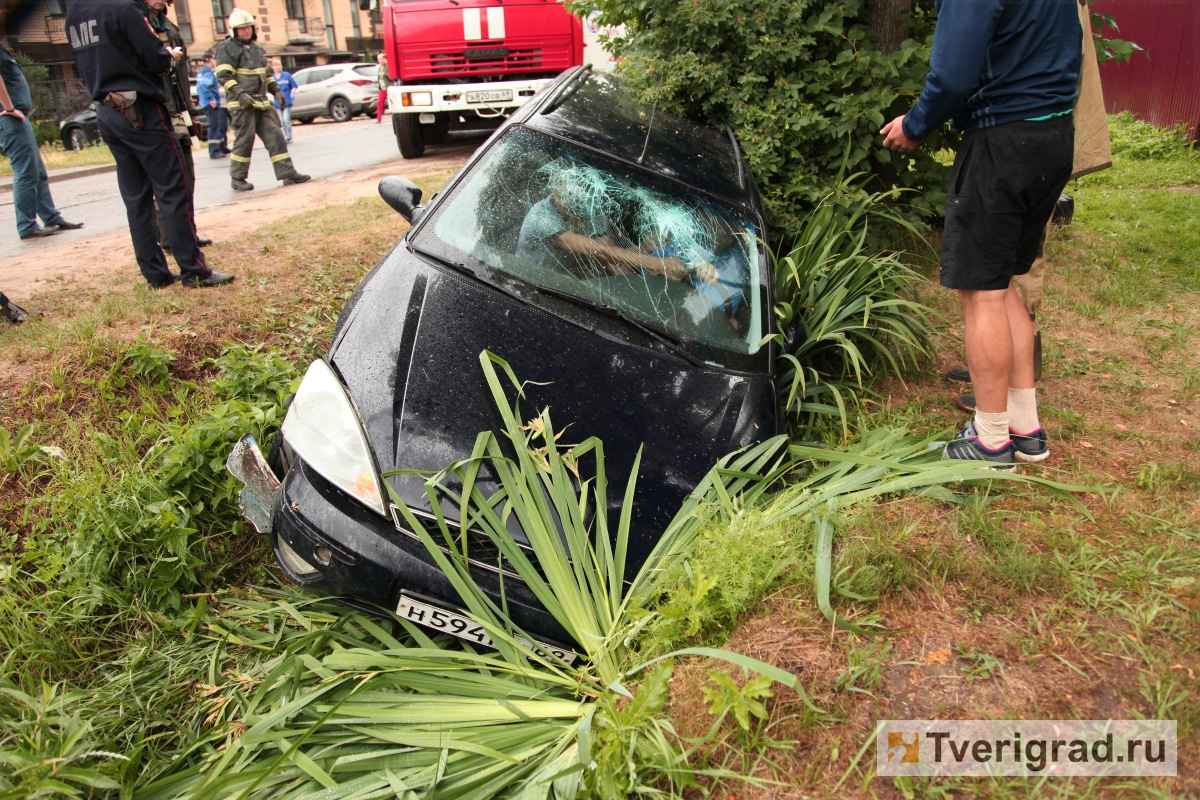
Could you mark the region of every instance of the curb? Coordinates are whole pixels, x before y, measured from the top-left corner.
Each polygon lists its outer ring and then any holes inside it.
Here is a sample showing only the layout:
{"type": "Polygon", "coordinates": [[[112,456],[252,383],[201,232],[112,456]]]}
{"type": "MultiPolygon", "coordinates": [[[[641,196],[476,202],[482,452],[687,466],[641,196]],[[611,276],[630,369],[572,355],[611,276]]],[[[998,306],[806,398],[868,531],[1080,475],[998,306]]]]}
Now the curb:
{"type": "MultiPolygon", "coordinates": [[[[48,171],[48,179],[50,183],[98,174],[116,171],[116,164],[109,164],[85,166],[52,171],[48,171]]],[[[0,179],[0,193],[11,193],[13,184],[13,179],[9,177],[0,179]]]]}

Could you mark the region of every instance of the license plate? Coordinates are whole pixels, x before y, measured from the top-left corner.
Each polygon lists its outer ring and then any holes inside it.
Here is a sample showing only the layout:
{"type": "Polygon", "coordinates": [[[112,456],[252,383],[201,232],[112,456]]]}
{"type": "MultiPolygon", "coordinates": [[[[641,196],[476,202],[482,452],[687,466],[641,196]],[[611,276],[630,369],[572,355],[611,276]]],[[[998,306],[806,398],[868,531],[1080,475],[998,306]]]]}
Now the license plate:
{"type": "MultiPolygon", "coordinates": [[[[470,642],[494,649],[494,645],[485,628],[468,617],[402,595],[396,611],[399,617],[428,628],[449,634],[470,642]]],[[[539,642],[532,642],[518,636],[517,641],[523,646],[541,655],[551,654],[569,664],[574,664],[578,655],[572,651],[539,642]]]]}
{"type": "Polygon", "coordinates": [[[503,90],[477,91],[470,91],[466,92],[466,103],[490,103],[511,101],[513,98],[513,93],[511,89],[503,90]]]}

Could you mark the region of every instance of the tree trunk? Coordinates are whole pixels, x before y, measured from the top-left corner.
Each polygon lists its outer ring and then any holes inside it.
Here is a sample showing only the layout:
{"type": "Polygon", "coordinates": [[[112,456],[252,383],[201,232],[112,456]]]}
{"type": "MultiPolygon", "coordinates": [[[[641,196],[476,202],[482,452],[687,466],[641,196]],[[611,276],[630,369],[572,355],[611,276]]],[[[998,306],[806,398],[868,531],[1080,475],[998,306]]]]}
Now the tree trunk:
{"type": "Polygon", "coordinates": [[[905,37],[904,26],[908,20],[912,0],[871,0],[870,17],[870,28],[876,35],[876,47],[886,55],[898,50],[905,37]]]}

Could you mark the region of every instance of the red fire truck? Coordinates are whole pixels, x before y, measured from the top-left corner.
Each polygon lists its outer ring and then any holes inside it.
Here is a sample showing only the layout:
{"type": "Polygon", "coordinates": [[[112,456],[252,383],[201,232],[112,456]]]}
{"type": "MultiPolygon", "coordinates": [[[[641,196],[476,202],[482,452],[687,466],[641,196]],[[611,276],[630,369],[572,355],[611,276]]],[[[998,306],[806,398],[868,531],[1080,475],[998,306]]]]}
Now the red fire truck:
{"type": "Polygon", "coordinates": [[[600,50],[596,40],[600,32],[590,20],[586,23],[567,11],[559,0],[381,0],[388,69],[394,84],[388,91],[388,108],[399,148],[405,158],[423,156],[425,145],[441,143],[449,131],[493,129],[541,87],[567,69],[585,63],[585,52],[596,68],[605,68],[612,60],[600,50]]]}

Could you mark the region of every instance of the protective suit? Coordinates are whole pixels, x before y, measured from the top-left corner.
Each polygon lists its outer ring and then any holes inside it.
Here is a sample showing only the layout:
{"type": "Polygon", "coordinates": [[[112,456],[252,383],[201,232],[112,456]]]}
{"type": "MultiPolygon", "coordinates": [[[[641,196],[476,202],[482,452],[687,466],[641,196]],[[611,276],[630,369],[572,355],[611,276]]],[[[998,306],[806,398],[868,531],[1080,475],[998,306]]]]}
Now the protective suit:
{"type": "Polygon", "coordinates": [[[226,91],[235,139],[231,155],[230,173],[233,189],[253,189],[246,181],[255,136],[261,139],[270,155],[276,179],[288,184],[306,181],[310,177],[298,173],[292,163],[281,126],[269,95],[280,95],[264,51],[256,42],[256,31],[248,41],[238,38],[237,29],[254,25],[254,16],[240,9],[234,9],[228,20],[234,36],[220,43],[216,51],[216,78],[226,91]]]}

